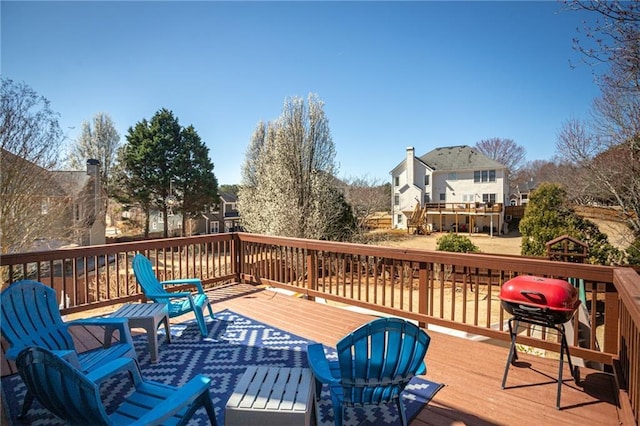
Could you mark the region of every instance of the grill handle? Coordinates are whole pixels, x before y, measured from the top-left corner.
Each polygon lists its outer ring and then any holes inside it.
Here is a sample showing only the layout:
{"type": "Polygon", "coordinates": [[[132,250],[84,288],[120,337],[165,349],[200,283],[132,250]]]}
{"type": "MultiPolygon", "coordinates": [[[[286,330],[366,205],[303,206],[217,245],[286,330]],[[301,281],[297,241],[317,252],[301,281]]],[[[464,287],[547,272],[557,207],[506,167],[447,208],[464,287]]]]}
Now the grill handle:
{"type": "Polygon", "coordinates": [[[517,306],[522,310],[536,313],[540,313],[541,312],[541,308],[539,307],[524,305],[521,304],[517,306]]]}
{"type": "Polygon", "coordinates": [[[544,305],[548,304],[545,295],[542,293],[537,291],[527,290],[522,290],[521,289],[520,294],[524,296],[528,299],[534,301],[535,301],[540,304],[544,305]],[[534,300],[537,299],[539,300],[534,300]]]}

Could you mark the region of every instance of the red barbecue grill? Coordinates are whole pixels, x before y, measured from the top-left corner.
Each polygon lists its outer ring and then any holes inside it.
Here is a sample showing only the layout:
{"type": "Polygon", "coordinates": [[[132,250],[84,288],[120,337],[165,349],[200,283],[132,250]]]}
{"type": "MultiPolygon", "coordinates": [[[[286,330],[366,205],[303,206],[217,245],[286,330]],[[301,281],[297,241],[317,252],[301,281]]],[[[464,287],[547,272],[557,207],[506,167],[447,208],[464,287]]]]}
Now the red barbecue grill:
{"type": "Polygon", "coordinates": [[[564,355],[565,351],[575,384],[579,385],[580,377],[579,368],[572,365],[565,333],[564,323],[570,321],[581,302],[576,289],[566,281],[532,276],[518,276],[504,283],[500,291],[500,296],[502,307],[513,316],[508,322],[511,341],[510,349],[501,387],[504,390],[510,364],[514,364],[517,359],[517,352],[515,347],[518,328],[521,322],[555,329],[561,337],[560,362],[558,377],[558,385],[556,407],[560,409],[560,402],[564,355]]]}

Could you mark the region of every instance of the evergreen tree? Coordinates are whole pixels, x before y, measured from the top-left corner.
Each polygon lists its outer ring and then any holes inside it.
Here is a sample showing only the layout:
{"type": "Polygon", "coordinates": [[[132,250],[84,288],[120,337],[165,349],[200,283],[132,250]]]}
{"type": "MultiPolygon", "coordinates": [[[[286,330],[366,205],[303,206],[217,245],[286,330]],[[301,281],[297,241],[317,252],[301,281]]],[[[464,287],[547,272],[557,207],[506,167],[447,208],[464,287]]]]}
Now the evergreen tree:
{"type": "Polygon", "coordinates": [[[119,198],[129,205],[138,204],[146,214],[145,237],[149,232],[149,213],[153,207],[162,212],[164,220],[164,236],[168,237],[168,219],[169,205],[183,211],[183,218],[203,212],[206,206],[214,203],[217,198],[217,181],[213,172],[213,165],[208,156],[208,150],[193,127],[182,128],[173,113],[166,109],[160,109],[149,122],[145,119],[130,128],[126,137],[127,143],[120,152],[120,182],[126,195],[119,198]]]}
{"type": "Polygon", "coordinates": [[[209,157],[209,151],[192,125],[181,131],[182,141],[173,172],[176,177],[175,185],[181,206],[183,224],[181,229],[186,230],[186,222],[189,217],[196,217],[204,211],[206,206],[210,206],[218,201],[218,183],[213,171],[214,166],[209,157]]]}

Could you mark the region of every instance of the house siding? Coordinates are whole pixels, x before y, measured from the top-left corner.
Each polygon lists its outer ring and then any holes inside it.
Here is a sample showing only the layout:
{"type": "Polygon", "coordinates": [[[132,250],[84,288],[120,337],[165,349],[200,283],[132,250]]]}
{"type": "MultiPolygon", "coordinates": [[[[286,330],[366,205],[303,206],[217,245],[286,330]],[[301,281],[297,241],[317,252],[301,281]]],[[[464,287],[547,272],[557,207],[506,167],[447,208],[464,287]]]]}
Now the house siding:
{"type": "MultiPolygon", "coordinates": [[[[422,208],[426,202],[433,203],[457,203],[461,205],[467,203],[483,203],[483,194],[488,199],[495,197],[495,203],[508,204],[509,188],[505,167],[467,146],[438,148],[419,158],[415,156],[415,150],[411,147],[407,148],[405,160],[391,171],[393,192],[392,207],[392,224],[394,228],[406,229],[408,220],[418,204],[422,208]],[[495,182],[474,182],[474,172],[495,170],[495,182]],[[429,184],[425,185],[425,176],[429,176],[429,184]],[[464,167],[455,167],[459,163],[464,167]],[[440,197],[444,193],[444,200],[440,197]]],[[[504,214],[500,213],[499,223],[503,222],[504,214]]]]}

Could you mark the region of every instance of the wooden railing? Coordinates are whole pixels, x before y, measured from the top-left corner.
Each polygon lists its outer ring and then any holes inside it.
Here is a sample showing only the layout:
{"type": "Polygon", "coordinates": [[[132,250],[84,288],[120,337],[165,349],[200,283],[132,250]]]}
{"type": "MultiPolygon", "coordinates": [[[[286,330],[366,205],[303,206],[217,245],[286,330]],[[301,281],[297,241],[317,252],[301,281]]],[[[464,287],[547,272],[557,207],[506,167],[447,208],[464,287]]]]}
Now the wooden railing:
{"type": "MultiPolygon", "coordinates": [[[[572,354],[596,362],[610,365],[617,352],[618,330],[618,309],[610,307],[617,304],[618,297],[613,281],[614,268],[598,266],[573,264],[510,256],[450,253],[271,237],[248,234],[239,234],[240,243],[239,268],[241,279],[296,291],[312,298],[321,298],[337,303],[352,305],[443,327],[465,333],[508,341],[506,322],[509,316],[501,307],[499,296],[500,287],[505,281],[518,275],[529,274],[548,277],[583,280],[590,323],[595,325],[594,331],[587,336],[574,333],[572,354]],[[588,339],[579,343],[580,337],[588,339]]],[[[546,350],[559,351],[559,343],[547,337],[547,330],[531,330],[520,339],[522,343],[546,350]]],[[[576,331],[580,328],[577,315],[574,320],[576,331]]]]}
{"type": "Polygon", "coordinates": [[[614,272],[614,281],[619,289],[619,342],[619,355],[614,361],[620,394],[619,398],[625,417],[634,419],[636,424],[640,424],[640,285],[637,273],[629,269],[619,269],[614,272]]]}
{"type": "MultiPolygon", "coordinates": [[[[640,385],[640,276],[631,269],[558,262],[513,256],[451,253],[265,236],[243,233],[227,233],[211,235],[113,244],[43,252],[3,255],[0,259],[0,269],[3,287],[16,280],[26,278],[38,280],[56,289],[63,305],[62,313],[66,314],[143,298],[131,270],[131,259],[137,251],[150,257],[160,279],[199,277],[208,288],[228,283],[242,281],[288,289],[313,299],[325,299],[327,303],[351,305],[414,320],[426,325],[444,327],[458,333],[505,341],[509,338],[506,323],[509,316],[502,308],[499,297],[500,286],[510,278],[525,274],[574,280],[583,284],[586,309],[583,320],[591,325],[591,334],[574,333],[570,340],[572,355],[607,366],[614,366],[629,415],[638,420],[640,385]]],[[[517,341],[538,349],[559,352],[558,337],[546,329],[528,329],[517,341]]],[[[577,314],[572,321],[575,330],[582,329],[577,314]]]]}
{"type": "Polygon", "coordinates": [[[132,257],[139,251],[151,259],[158,276],[162,280],[176,278],[197,277],[202,280],[205,287],[237,280],[234,251],[235,239],[233,234],[217,234],[206,236],[152,240],[82,247],[49,251],[4,255],[0,257],[0,273],[3,288],[9,283],[22,279],[30,279],[42,282],[54,288],[59,296],[63,315],[140,299],[143,296],[132,272],[132,257]]]}
{"type": "Polygon", "coordinates": [[[486,203],[482,202],[462,203],[443,203],[426,203],[424,207],[428,213],[446,212],[471,213],[477,214],[486,213],[500,213],[503,209],[503,203],[486,203]]]}

